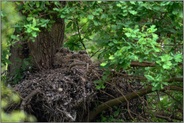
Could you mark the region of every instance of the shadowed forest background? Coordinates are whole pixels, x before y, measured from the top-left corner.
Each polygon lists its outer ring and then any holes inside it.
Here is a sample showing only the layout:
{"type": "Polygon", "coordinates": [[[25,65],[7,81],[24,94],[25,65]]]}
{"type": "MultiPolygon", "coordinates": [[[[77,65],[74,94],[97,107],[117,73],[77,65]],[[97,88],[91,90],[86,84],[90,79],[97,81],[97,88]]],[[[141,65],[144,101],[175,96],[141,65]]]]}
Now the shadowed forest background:
{"type": "Polygon", "coordinates": [[[176,2],[172,1],[162,2],[153,2],[93,1],[88,2],[84,1],[67,1],[44,1],[40,2],[34,1],[20,1],[18,2],[1,2],[1,19],[2,23],[1,59],[1,118],[2,122],[15,122],[26,121],[49,122],[155,122],[179,122],[183,121],[183,2],[176,2]]]}

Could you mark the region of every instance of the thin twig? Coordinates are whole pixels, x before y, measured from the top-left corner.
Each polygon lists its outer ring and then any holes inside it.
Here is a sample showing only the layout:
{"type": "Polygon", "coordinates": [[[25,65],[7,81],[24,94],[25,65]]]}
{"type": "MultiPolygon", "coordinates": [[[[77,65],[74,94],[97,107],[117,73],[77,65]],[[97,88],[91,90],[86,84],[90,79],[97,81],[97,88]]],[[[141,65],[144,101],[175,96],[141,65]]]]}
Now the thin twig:
{"type": "Polygon", "coordinates": [[[25,97],[22,102],[21,105],[20,109],[23,110],[24,110],[24,105],[25,107],[26,103],[28,103],[28,99],[30,101],[32,97],[38,93],[40,93],[40,91],[37,87],[37,89],[33,90],[30,94],[25,97]]]}
{"type": "Polygon", "coordinates": [[[83,40],[81,36],[79,25],[77,20],[75,20],[76,25],[78,34],[79,36],[79,40],[85,50],[86,50],[85,43],[84,45],[83,40]]]}

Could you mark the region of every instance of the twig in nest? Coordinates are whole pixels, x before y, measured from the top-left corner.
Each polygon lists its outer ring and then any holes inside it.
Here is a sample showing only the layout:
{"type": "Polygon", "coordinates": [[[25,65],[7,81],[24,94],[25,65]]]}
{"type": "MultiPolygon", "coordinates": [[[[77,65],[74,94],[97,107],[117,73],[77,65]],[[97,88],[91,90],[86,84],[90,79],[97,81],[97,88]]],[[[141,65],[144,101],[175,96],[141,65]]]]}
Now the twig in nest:
{"type": "Polygon", "coordinates": [[[31,99],[32,97],[38,93],[40,93],[40,91],[37,87],[37,89],[33,90],[30,94],[25,97],[22,102],[21,105],[20,109],[23,110],[24,110],[24,106],[26,105],[26,101],[28,103],[31,99]],[[29,100],[29,101],[28,102],[28,100],[29,100]]]}
{"type": "Polygon", "coordinates": [[[76,112],[74,112],[74,116],[73,116],[69,113],[67,112],[65,108],[63,108],[63,111],[58,108],[56,109],[65,114],[65,116],[66,116],[73,121],[77,120],[76,119],[76,112]]]}
{"type": "Polygon", "coordinates": [[[72,63],[69,67],[69,70],[71,70],[71,68],[77,65],[86,65],[88,68],[89,65],[85,62],[76,62],[72,63]]]}

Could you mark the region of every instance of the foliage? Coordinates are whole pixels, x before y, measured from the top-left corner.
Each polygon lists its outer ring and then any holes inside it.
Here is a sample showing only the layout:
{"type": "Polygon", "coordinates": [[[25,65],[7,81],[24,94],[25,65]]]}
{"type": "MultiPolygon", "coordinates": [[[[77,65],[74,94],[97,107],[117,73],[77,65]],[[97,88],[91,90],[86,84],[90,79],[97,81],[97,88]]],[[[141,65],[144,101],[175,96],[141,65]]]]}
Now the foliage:
{"type": "MultiPolygon", "coordinates": [[[[14,11],[14,7],[6,7],[13,3],[5,5],[3,2],[3,11],[1,14],[3,23],[2,32],[8,34],[8,38],[3,37],[2,48],[3,48],[2,59],[2,65],[11,64],[8,60],[9,52],[9,46],[20,40],[34,41],[39,32],[50,29],[51,25],[56,21],[56,18],[64,18],[66,27],[65,34],[65,42],[64,46],[72,50],[78,50],[85,49],[94,60],[102,61],[101,67],[107,70],[101,80],[95,82],[97,89],[105,89],[105,82],[108,81],[108,74],[110,69],[113,69],[118,72],[124,71],[129,75],[142,76],[147,79],[142,81],[143,86],[152,85],[154,90],[158,91],[168,85],[172,85],[183,86],[182,83],[178,83],[176,79],[172,82],[167,81],[173,78],[182,77],[182,72],[183,70],[181,66],[183,58],[182,53],[183,38],[182,40],[183,19],[182,2],[166,1],[160,2],[126,1],[93,1],[89,2],[83,1],[77,2],[69,1],[64,7],[58,1],[52,2],[47,1],[43,2],[35,2],[25,1],[23,2],[16,2],[16,7],[22,14],[21,22],[15,23],[21,18],[16,18],[12,19],[11,17],[18,17],[17,15],[13,16],[7,16],[14,11]],[[131,62],[137,62],[142,63],[147,62],[154,63],[154,67],[139,67],[131,68],[131,62]]],[[[175,102],[174,99],[167,95],[161,95],[162,100],[159,103],[161,109],[175,105],[179,102],[181,102],[182,94],[177,92],[172,92],[172,97],[177,97],[181,100],[175,102]],[[169,100],[171,102],[164,104],[165,100],[169,100]]],[[[150,96],[150,102],[157,100],[150,96]]],[[[154,103],[152,107],[156,108],[154,103]]],[[[174,108],[170,109],[174,112],[174,108]]]]}
{"type": "MultiPolygon", "coordinates": [[[[117,1],[113,2],[99,1],[94,2],[69,2],[61,11],[66,14],[62,15],[66,18],[66,39],[65,46],[69,47],[72,50],[86,49],[93,58],[102,61],[101,66],[107,70],[113,69],[118,72],[125,71],[127,74],[137,76],[142,76],[146,77],[146,80],[142,80],[142,85],[152,85],[154,90],[158,90],[162,89],[166,86],[175,85],[182,87],[182,83],[175,80],[172,82],[167,81],[173,78],[182,77],[182,72],[183,70],[181,66],[183,58],[182,47],[183,43],[182,34],[183,25],[182,23],[183,19],[182,2],[162,1],[164,2],[129,2],[117,1]],[[140,63],[147,62],[154,63],[154,67],[136,67],[132,70],[131,63],[135,61],[140,63]]],[[[100,80],[95,82],[97,89],[104,89],[108,74],[104,74],[104,77],[100,80]]],[[[162,95],[157,98],[163,98],[170,101],[171,103],[176,104],[174,100],[167,95],[162,95]]],[[[182,97],[182,94],[177,92],[172,92],[173,97],[177,96],[182,97]]],[[[149,96],[149,99],[154,100],[158,97],[149,96]]],[[[170,107],[170,103],[166,103],[165,108],[170,107]]],[[[156,110],[155,103],[151,107],[156,110]]],[[[176,112],[173,108],[169,112],[176,112]]],[[[164,108],[160,106],[159,110],[163,110],[164,108]]],[[[158,103],[163,103],[163,100],[158,103]]],[[[148,102],[152,104],[152,101],[148,102]]],[[[182,102],[181,100],[177,102],[182,102]]]]}
{"type": "MultiPolygon", "coordinates": [[[[17,12],[15,11],[15,7],[14,3],[10,2],[2,2],[2,10],[3,10],[1,14],[2,20],[2,55],[1,53],[2,62],[1,68],[2,66],[3,70],[6,70],[7,64],[9,64],[10,63],[8,59],[9,53],[9,48],[11,44],[10,39],[14,31],[14,26],[21,18],[17,12]],[[10,15],[12,16],[9,16],[10,15]]],[[[1,81],[1,120],[3,122],[12,122],[31,121],[35,121],[35,119],[34,117],[29,115],[22,111],[18,110],[13,110],[13,111],[8,113],[6,112],[5,111],[6,108],[12,104],[19,103],[20,99],[21,98],[17,95],[19,94],[14,93],[11,88],[7,88],[3,82],[1,81]]],[[[5,77],[4,75],[3,77],[5,77]]]]}
{"type": "Polygon", "coordinates": [[[35,117],[31,116],[27,114],[23,111],[19,110],[13,110],[12,112],[8,113],[5,112],[5,109],[12,104],[18,103],[20,101],[20,97],[9,88],[5,87],[3,83],[1,83],[1,91],[2,91],[1,95],[2,93],[1,98],[2,96],[1,103],[1,109],[2,107],[1,114],[1,118],[2,122],[13,122],[28,121],[34,121],[36,120],[35,117]]]}
{"type": "Polygon", "coordinates": [[[21,18],[17,12],[16,12],[14,4],[11,2],[2,2],[2,9],[1,13],[2,23],[2,40],[1,47],[2,45],[1,64],[2,62],[1,67],[5,70],[7,66],[7,64],[10,64],[10,61],[8,59],[9,53],[11,42],[10,43],[10,38],[12,35],[15,29],[14,25],[21,19],[21,18]],[[8,16],[11,15],[13,16],[8,16]]]}
{"type": "Polygon", "coordinates": [[[22,22],[17,23],[15,27],[16,27],[16,32],[14,36],[13,34],[13,42],[17,41],[16,40],[20,41],[21,40],[33,41],[34,43],[36,36],[37,38],[38,33],[45,30],[46,29],[50,29],[51,25],[57,20],[54,20],[55,16],[58,16],[53,14],[52,15],[53,11],[49,8],[55,5],[58,7],[62,6],[57,2],[52,3],[52,4],[48,1],[43,2],[35,1],[37,2],[25,1],[23,2],[16,2],[16,4],[18,11],[20,11],[22,18],[22,22]]]}
{"type": "MultiPolygon", "coordinates": [[[[66,26],[66,40],[65,46],[66,46],[73,50],[85,49],[93,56],[98,49],[101,51],[98,55],[99,59],[103,59],[102,67],[110,68],[114,68],[117,70],[129,70],[132,61],[137,61],[141,62],[145,61],[156,62],[156,66],[153,68],[148,68],[142,69],[142,73],[152,84],[155,89],[160,89],[167,84],[166,82],[160,83],[158,82],[165,81],[170,77],[173,69],[178,69],[174,71],[181,71],[177,66],[182,60],[182,54],[181,50],[182,40],[182,18],[182,6],[181,2],[121,2],[123,1],[109,2],[96,1],[94,2],[68,2],[64,8],[59,2],[16,2],[17,8],[24,14],[28,15],[23,17],[23,22],[15,24],[16,34],[11,36],[14,42],[24,37],[25,39],[34,41],[34,39],[41,30],[48,29],[55,22],[54,17],[65,18],[66,26]],[[156,74],[154,73],[160,70],[160,74],[156,74]],[[89,11],[88,8],[92,8],[89,11]],[[20,36],[21,34],[25,36],[20,36]],[[23,34],[19,32],[23,32],[23,34]]],[[[8,63],[5,59],[7,53],[4,53],[3,60],[3,64],[8,63]]],[[[3,13],[3,20],[7,20],[7,13],[3,13]]],[[[3,43],[4,46],[7,43],[3,43]]],[[[7,50],[3,51],[7,52],[7,50]]]]}
{"type": "Polygon", "coordinates": [[[67,41],[64,45],[74,50],[85,49],[93,56],[97,50],[101,51],[96,55],[101,60],[103,59],[101,66],[109,69],[110,68],[116,69],[117,71],[121,70],[125,70],[130,74],[133,72],[130,66],[131,62],[134,61],[144,62],[144,61],[156,63],[155,67],[141,68],[137,68],[136,71],[139,71],[139,75],[144,75],[148,80],[147,82],[151,83],[153,87],[153,90],[157,90],[162,89],[166,85],[170,85],[167,81],[171,77],[182,76],[182,68],[178,67],[178,64],[182,62],[182,21],[183,17],[182,12],[182,2],[125,2],[121,1],[111,2],[97,1],[99,2],[70,2],[62,9],[56,10],[61,12],[61,16],[66,18],[66,33],[69,33],[67,37],[67,41]],[[86,9],[91,8],[90,11],[86,9]],[[85,47],[82,45],[85,44],[85,47]]]}
{"type": "MultiPolygon", "coordinates": [[[[149,111],[149,110],[146,112],[150,113],[153,119],[155,118],[156,120],[155,114],[157,114],[159,110],[163,113],[164,111],[166,114],[170,114],[173,115],[177,117],[182,117],[182,111],[180,111],[183,104],[182,102],[183,98],[183,96],[181,92],[175,93],[165,93],[167,94],[161,93],[159,96],[161,97],[159,98],[156,96],[155,95],[159,94],[157,93],[156,92],[148,95],[150,98],[148,98],[148,103],[152,104],[149,106],[157,110],[149,111]]],[[[165,120],[161,120],[162,122],[165,120]]]]}
{"type": "Polygon", "coordinates": [[[99,80],[94,81],[95,85],[97,90],[104,89],[105,87],[105,83],[110,79],[108,77],[110,73],[111,72],[105,71],[101,79],[99,80]]]}
{"type": "Polygon", "coordinates": [[[122,110],[117,107],[115,105],[113,108],[115,111],[111,114],[113,115],[108,116],[104,115],[106,113],[102,113],[100,116],[100,120],[97,122],[123,122],[123,120],[118,118],[119,114],[120,116],[121,111],[122,110]]]}
{"type": "MultiPolygon", "coordinates": [[[[10,53],[10,46],[18,42],[26,42],[30,41],[34,42],[39,32],[47,30],[49,30],[54,22],[57,20],[53,19],[57,17],[57,14],[54,13],[54,9],[53,11],[51,10],[52,6],[55,6],[59,8],[63,5],[58,2],[48,2],[50,1],[40,2],[23,1],[21,2],[3,2],[2,5],[2,10],[1,14],[3,26],[2,28],[2,32],[5,33],[6,37],[3,37],[2,48],[3,48],[2,55],[2,66],[4,70],[8,70],[7,69],[8,64],[12,64],[8,59],[11,54],[10,53]],[[7,8],[12,8],[10,9],[7,8]],[[8,15],[13,15],[11,16],[8,15]]],[[[29,63],[31,62],[31,57],[27,58],[22,61],[21,69],[17,69],[15,70],[15,74],[13,73],[14,76],[13,83],[14,84],[18,83],[24,76],[24,72],[29,69],[29,67],[33,64],[29,63]]],[[[20,61],[18,58],[15,60],[20,61]]]]}

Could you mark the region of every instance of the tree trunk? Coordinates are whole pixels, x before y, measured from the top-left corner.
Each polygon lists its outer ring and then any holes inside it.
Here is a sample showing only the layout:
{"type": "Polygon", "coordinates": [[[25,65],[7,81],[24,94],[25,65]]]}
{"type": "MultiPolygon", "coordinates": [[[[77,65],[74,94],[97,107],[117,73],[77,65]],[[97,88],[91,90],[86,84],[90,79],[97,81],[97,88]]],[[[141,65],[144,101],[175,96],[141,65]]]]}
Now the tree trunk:
{"type": "Polygon", "coordinates": [[[23,61],[24,60],[29,57],[31,57],[32,58],[31,63],[32,65],[40,70],[47,69],[49,69],[53,67],[53,57],[56,52],[57,49],[61,47],[62,47],[64,38],[64,31],[65,27],[64,23],[64,19],[58,19],[52,26],[51,30],[49,31],[44,31],[40,32],[35,41],[36,42],[30,42],[32,41],[27,42],[21,41],[14,44],[14,46],[11,46],[11,47],[10,51],[11,55],[9,58],[12,64],[9,64],[8,69],[8,77],[9,79],[13,77],[17,76],[18,71],[22,69],[23,61]]]}
{"type": "Polygon", "coordinates": [[[53,57],[56,52],[56,50],[62,46],[63,45],[64,35],[64,21],[65,20],[61,19],[54,24],[53,25],[51,31],[45,31],[40,33],[38,37],[37,37],[35,42],[28,42],[28,46],[30,50],[30,55],[32,56],[34,65],[35,66],[41,70],[44,69],[48,69],[52,68],[53,64],[53,57]]]}

